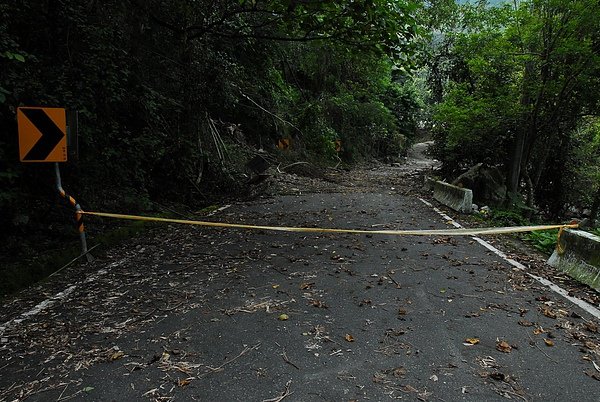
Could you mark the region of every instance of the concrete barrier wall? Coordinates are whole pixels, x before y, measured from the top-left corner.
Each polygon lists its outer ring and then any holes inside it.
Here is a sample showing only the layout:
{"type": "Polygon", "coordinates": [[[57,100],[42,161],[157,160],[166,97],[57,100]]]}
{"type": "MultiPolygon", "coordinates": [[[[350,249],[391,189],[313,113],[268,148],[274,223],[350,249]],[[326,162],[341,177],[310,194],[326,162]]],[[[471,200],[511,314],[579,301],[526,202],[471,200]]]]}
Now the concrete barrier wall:
{"type": "Polygon", "coordinates": [[[425,174],[424,179],[423,187],[422,189],[426,191],[433,191],[435,185],[436,179],[433,178],[426,175],[425,174]]]}
{"type": "Polygon", "coordinates": [[[597,290],[600,291],[600,237],[584,231],[569,229],[565,229],[559,239],[557,248],[548,261],[548,264],[561,270],[580,282],[584,283],[597,290]]]}
{"type": "Polygon", "coordinates": [[[433,186],[434,194],[434,199],[458,212],[468,213],[472,213],[472,207],[473,195],[472,190],[459,187],[440,181],[436,181],[433,186]]]}

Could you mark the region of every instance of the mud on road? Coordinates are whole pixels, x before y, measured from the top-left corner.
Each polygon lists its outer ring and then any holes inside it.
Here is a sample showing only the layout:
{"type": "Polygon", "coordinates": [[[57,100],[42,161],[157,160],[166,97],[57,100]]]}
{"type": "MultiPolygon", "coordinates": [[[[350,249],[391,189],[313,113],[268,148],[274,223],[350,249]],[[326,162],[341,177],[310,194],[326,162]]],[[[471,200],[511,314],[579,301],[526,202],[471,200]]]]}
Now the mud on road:
{"type": "MultiPolygon", "coordinates": [[[[455,400],[596,401],[600,390],[600,343],[597,320],[469,238],[299,234],[162,225],[109,251],[93,262],[70,268],[51,280],[7,300],[2,307],[0,350],[0,401],[24,400],[163,401],[316,401],[455,400]]],[[[251,202],[234,204],[209,218],[220,221],[266,225],[334,227],[360,229],[446,228],[448,224],[420,199],[419,175],[431,166],[382,166],[348,172],[334,169],[314,179],[294,174],[279,174],[270,180],[270,194],[251,202]]],[[[509,251],[535,273],[558,283],[572,293],[598,307],[598,294],[545,267],[541,258],[513,248],[509,251]]]]}

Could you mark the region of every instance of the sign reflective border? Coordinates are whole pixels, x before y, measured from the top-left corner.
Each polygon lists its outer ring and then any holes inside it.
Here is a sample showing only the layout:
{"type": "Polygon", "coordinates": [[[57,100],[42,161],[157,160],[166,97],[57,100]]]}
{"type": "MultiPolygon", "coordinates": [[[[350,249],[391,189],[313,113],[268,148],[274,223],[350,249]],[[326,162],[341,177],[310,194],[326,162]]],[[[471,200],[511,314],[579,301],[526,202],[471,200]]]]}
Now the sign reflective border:
{"type": "Polygon", "coordinates": [[[17,117],[19,136],[19,150],[21,162],[67,162],[67,137],[66,112],[64,108],[24,107],[20,107],[17,111],[17,117]]]}

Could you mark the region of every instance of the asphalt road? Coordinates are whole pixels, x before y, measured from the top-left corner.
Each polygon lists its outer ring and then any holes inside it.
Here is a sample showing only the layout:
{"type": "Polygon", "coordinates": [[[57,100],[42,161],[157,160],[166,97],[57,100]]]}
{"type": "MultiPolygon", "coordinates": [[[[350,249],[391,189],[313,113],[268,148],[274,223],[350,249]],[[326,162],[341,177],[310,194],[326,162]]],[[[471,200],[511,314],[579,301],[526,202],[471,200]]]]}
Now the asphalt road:
{"type": "MultiPolygon", "coordinates": [[[[156,401],[383,401],[395,399],[431,401],[600,401],[600,351],[598,320],[467,237],[397,237],[381,235],[324,235],[202,228],[170,225],[158,226],[95,260],[71,269],[61,277],[22,293],[2,305],[3,322],[19,318],[0,329],[0,401],[25,400],[156,401]]],[[[372,184],[351,183],[342,187],[323,181],[324,189],[305,193],[298,182],[287,186],[287,194],[236,204],[210,217],[214,220],[269,225],[379,229],[448,228],[443,218],[404,187],[392,187],[384,171],[378,170],[363,178],[372,184]]]]}

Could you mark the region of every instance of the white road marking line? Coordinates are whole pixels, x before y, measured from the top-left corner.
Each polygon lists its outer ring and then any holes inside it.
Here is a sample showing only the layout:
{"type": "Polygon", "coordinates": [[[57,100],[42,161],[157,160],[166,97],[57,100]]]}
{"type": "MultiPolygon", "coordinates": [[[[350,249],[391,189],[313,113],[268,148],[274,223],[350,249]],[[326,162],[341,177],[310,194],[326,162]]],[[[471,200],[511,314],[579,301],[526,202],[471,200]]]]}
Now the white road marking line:
{"type": "Polygon", "coordinates": [[[436,212],[443,217],[446,221],[454,226],[454,227],[459,228],[463,228],[463,226],[457,222],[452,218],[439,209],[435,207],[430,203],[423,199],[420,199],[423,203],[432,208],[436,212]]]}
{"type": "Polygon", "coordinates": [[[49,298],[39,303],[30,310],[21,314],[17,317],[10,320],[1,325],[0,326],[0,336],[4,335],[5,332],[12,327],[21,323],[27,319],[36,315],[57,303],[64,300],[77,289],[80,284],[94,281],[99,277],[107,273],[107,268],[113,268],[122,264],[124,260],[110,264],[106,269],[101,269],[94,274],[90,276],[83,281],[81,281],[71,286],[49,298]]]}
{"type": "Polygon", "coordinates": [[[213,216],[218,213],[226,209],[227,209],[232,206],[231,204],[227,204],[227,205],[221,207],[213,211],[206,215],[209,216],[213,216]]]}
{"type": "MultiPolygon", "coordinates": [[[[514,267],[525,272],[529,276],[579,307],[591,315],[600,320],[600,310],[591,304],[583,300],[569,295],[568,292],[552,282],[546,279],[527,272],[527,267],[520,263],[510,258],[504,253],[483,239],[474,236],[472,238],[487,249],[503,259],[514,267]]],[[[424,199],[418,198],[421,202],[430,207],[447,221],[448,221],[456,227],[463,227],[460,224],[443,212],[424,199]]]]}

